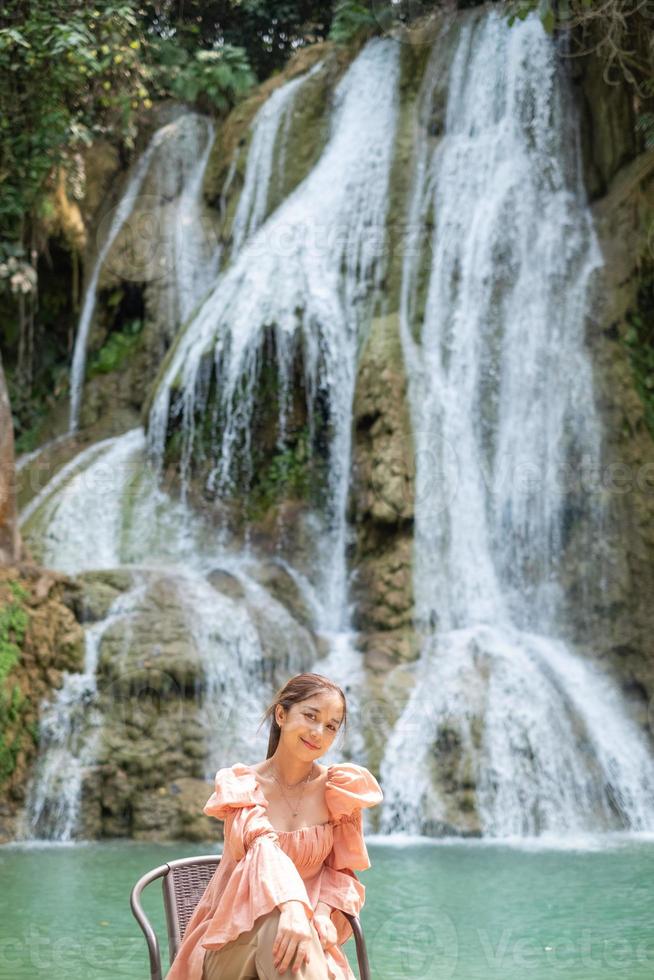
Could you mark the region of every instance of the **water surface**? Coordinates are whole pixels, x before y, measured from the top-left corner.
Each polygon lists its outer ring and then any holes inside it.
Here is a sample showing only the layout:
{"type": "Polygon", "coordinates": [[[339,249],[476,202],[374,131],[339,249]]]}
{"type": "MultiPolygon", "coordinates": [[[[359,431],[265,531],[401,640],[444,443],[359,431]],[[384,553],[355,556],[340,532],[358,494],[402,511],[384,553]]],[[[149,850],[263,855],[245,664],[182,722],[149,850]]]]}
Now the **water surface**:
{"type": "MultiPolygon", "coordinates": [[[[373,868],[359,875],[368,890],[362,917],[374,980],[446,980],[650,980],[654,973],[654,926],[651,885],[654,875],[654,839],[615,836],[610,838],[585,839],[565,848],[525,842],[514,846],[474,842],[382,842],[368,838],[373,868]]],[[[0,848],[0,979],[9,980],[47,976],[49,980],[91,980],[104,977],[149,980],[147,948],[129,907],[129,891],[140,875],[171,858],[219,852],[219,844],[145,844],[136,842],[110,841],[85,844],[6,845],[0,848]]],[[[144,894],[144,907],[156,928],[165,955],[166,945],[160,883],[153,883],[144,894]]],[[[353,942],[345,946],[354,965],[353,942]]]]}

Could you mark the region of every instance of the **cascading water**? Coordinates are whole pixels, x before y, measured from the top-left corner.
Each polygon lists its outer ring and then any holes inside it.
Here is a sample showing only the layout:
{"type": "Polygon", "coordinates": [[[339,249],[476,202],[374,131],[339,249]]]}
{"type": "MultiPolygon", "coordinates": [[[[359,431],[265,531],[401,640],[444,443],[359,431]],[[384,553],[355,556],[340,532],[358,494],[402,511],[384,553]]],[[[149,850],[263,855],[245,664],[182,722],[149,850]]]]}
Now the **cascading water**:
{"type": "Polygon", "coordinates": [[[200,299],[205,295],[215,279],[220,264],[222,252],[202,207],[202,184],[215,136],[213,122],[197,113],[186,113],[165,128],[168,137],[155,155],[150,168],[155,202],[160,198],[166,202],[160,213],[156,229],[157,247],[152,249],[145,267],[146,275],[167,286],[161,293],[160,308],[153,311],[158,321],[166,323],[172,337],[191,314],[200,299]],[[156,260],[159,268],[153,268],[156,260]]]}
{"type": "Polygon", "coordinates": [[[322,590],[332,630],[346,627],[345,510],[351,455],[351,412],[358,348],[377,300],[382,266],[379,257],[383,240],[397,110],[398,52],[394,42],[376,39],[368,43],[336,88],[330,138],[314,169],[247,242],[219,278],[214,289],[174,349],[151,406],[148,435],[152,460],[160,470],[169,419],[181,416],[183,439],[181,470],[184,491],[197,421],[208,410],[205,403],[208,384],[203,359],[210,352],[218,379],[219,415],[224,419],[209,484],[218,498],[234,492],[235,449],[241,444],[246,462],[252,458],[250,441],[255,387],[266,326],[274,331],[280,392],[280,431],[286,409],[292,363],[300,340],[304,351],[305,388],[311,410],[320,390],[327,392],[331,427],[327,501],[326,538],[321,546],[323,570],[322,590]]]}
{"type": "Polygon", "coordinates": [[[241,249],[247,237],[255,233],[268,215],[272,177],[282,175],[284,164],[284,150],[294,107],[299,93],[306,82],[321,70],[324,62],[318,62],[309,72],[290,81],[273,92],[260,108],[252,124],[253,135],[248,153],[244,183],[239,200],[232,227],[232,254],[236,255],[241,249]],[[280,154],[278,166],[273,167],[276,148],[280,154]]]}
{"type": "MultiPolygon", "coordinates": [[[[509,29],[498,13],[470,17],[462,27],[446,82],[447,98],[441,137],[431,138],[445,84],[436,48],[421,93],[410,227],[420,229],[434,216],[426,294],[420,294],[421,249],[408,247],[403,271],[401,322],[416,451],[414,576],[417,624],[424,637],[412,694],[391,736],[381,770],[386,797],[381,829],[443,832],[457,823],[457,810],[476,811],[482,834],[495,836],[621,829],[646,829],[654,827],[654,770],[647,744],[613,688],[594,665],[575,656],[560,637],[561,590],[557,578],[564,547],[564,508],[569,502],[557,480],[567,471],[578,472],[583,454],[601,461],[601,430],[594,406],[591,366],[584,345],[584,320],[593,274],[602,264],[581,182],[578,130],[554,46],[535,15],[509,29]]],[[[601,527],[602,512],[588,497],[576,499],[591,534],[601,527]]]]}
{"type": "MultiPolygon", "coordinates": [[[[130,585],[100,620],[86,627],[86,653],[83,673],[65,672],[62,687],[42,710],[39,759],[30,784],[22,836],[69,840],[78,834],[83,779],[107,750],[103,743],[108,720],[100,706],[115,710],[114,696],[121,700],[133,672],[141,686],[149,684],[129,650],[140,646],[133,629],[148,602],[161,603],[156,591],[163,585],[176,596],[176,614],[170,614],[170,632],[180,632],[203,665],[203,695],[198,698],[197,715],[207,734],[206,779],[210,779],[217,767],[266,751],[266,733],[254,730],[271,689],[283,674],[291,675],[310,668],[319,657],[310,632],[297,623],[282,604],[256,582],[257,563],[240,555],[221,553],[206,524],[159,486],[145,459],[145,435],[140,428],[91,446],[61,470],[22,516],[22,532],[35,543],[41,563],[71,574],[102,570],[128,571],[130,585]],[[115,645],[115,630],[119,630],[121,653],[132,666],[99,681],[97,673],[105,640],[115,645]],[[238,594],[227,595],[211,582],[213,576],[229,579],[238,594]]],[[[154,684],[163,679],[179,694],[177,681],[153,663],[154,684]]],[[[119,725],[114,722],[113,737],[127,726],[119,711],[119,725]]]]}
{"type": "MultiPolygon", "coordinates": [[[[312,636],[260,582],[258,560],[247,552],[236,554],[223,549],[214,532],[182,500],[172,501],[146,460],[144,431],[137,429],[88,448],[61,470],[22,514],[22,527],[40,561],[69,573],[128,568],[132,587],[98,624],[89,640],[83,684],[69,677],[45,715],[48,738],[29,792],[29,832],[66,840],[78,831],[82,771],[103,753],[98,723],[84,738],[77,726],[84,698],[95,705],[108,695],[99,689],[95,672],[104,639],[121,628],[120,617],[136,615],[131,602],[144,602],[160,583],[174,589],[184,636],[203,663],[204,695],[197,709],[209,736],[205,775],[209,780],[219,765],[265,753],[265,732],[253,738],[252,731],[274,683],[300,670],[327,669],[350,693],[350,747],[359,755],[364,748],[356,729],[357,681],[361,680],[347,625],[344,544],[350,441],[349,422],[358,347],[367,326],[381,273],[377,244],[385,223],[386,192],[393,150],[398,56],[393,43],[372,42],[352,65],[338,88],[330,142],[314,171],[262,226],[268,196],[254,179],[245,184],[252,199],[243,204],[243,234],[252,237],[217,281],[215,289],[176,346],[174,360],[154,402],[150,439],[162,436],[171,382],[183,364],[187,380],[186,397],[193,408],[193,369],[212,316],[216,331],[230,327],[234,340],[227,389],[239,371],[239,351],[244,352],[245,372],[257,346],[257,330],[274,319],[283,351],[291,351],[293,330],[302,328],[311,357],[306,371],[314,386],[327,385],[334,424],[328,543],[331,573],[317,583],[278,561],[310,613],[313,630],[326,637],[328,650],[317,651],[312,636]],[[57,767],[74,774],[66,787],[52,775],[57,767]],[[291,229],[291,255],[281,255],[281,237],[291,229]],[[258,263],[255,256],[272,242],[273,247],[258,263]],[[322,581],[330,583],[327,598],[321,592],[322,581]],[[303,308],[302,326],[296,315],[303,308]]],[[[274,166],[262,165],[262,157],[272,160],[275,141],[303,81],[298,80],[287,94],[281,89],[270,113],[260,113],[253,136],[254,155],[247,165],[260,180],[279,180],[274,166]]],[[[227,476],[235,419],[230,420],[223,442],[227,476]]],[[[144,175],[153,151],[149,149],[136,171],[144,175]]]]}
{"type": "Polygon", "coordinates": [[[135,166],[113,215],[108,231],[95,259],[86,289],[76,335],[70,378],[71,398],[69,433],[74,433],[78,427],[85,373],[88,338],[95,309],[97,285],[104,264],[119,233],[132,214],[151,166],[156,167],[155,178],[161,196],[172,195],[174,203],[167,218],[145,236],[148,255],[139,255],[143,278],[168,276],[172,288],[167,289],[167,308],[157,312],[174,328],[185,319],[216,273],[220,256],[200,219],[199,203],[202,179],[215,134],[211,121],[195,113],[187,113],[178,119],[164,125],[156,131],[135,166]]]}
{"type": "Polygon", "coordinates": [[[84,770],[95,763],[101,735],[102,717],[97,707],[97,683],[96,672],[102,636],[117,619],[127,619],[142,595],[144,587],[138,586],[116,599],[105,620],[86,629],[84,670],[80,673],[65,672],[63,686],[42,713],[39,726],[40,750],[38,762],[31,781],[20,838],[36,837],[66,841],[73,839],[78,825],[82,797],[84,770]]]}
{"type": "MultiPolygon", "coordinates": [[[[113,682],[117,689],[142,676],[140,636],[166,615],[160,635],[146,640],[145,653],[161,676],[172,646],[189,647],[180,661],[198,687],[192,722],[181,718],[170,752],[193,741],[206,745],[205,778],[240,756],[245,762],[265,754],[265,733],[251,734],[276,680],[302,670],[320,670],[347,688],[351,726],[345,754],[366,761],[357,710],[365,679],[350,635],[345,554],[353,395],[359,352],[381,297],[384,239],[398,110],[399,45],[378,38],[364,47],[335,90],[328,141],[315,167],[275,210],[294,107],[311,72],[276,90],[254,119],[243,187],[231,231],[230,263],[217,273],[220,256],[200,234],[200,188],[211,136],[196,120],[186,160],[168,165],[158,135],[137,164],[89,283],[77,337],[73,417],[78,418],[87,338],[101,266],[150,175],[168,201],[163,259],[171,281],[149,297],[176,338],[152,402],[147,438],[140,428],[92,446],[63,468],[21,515],[22,531],[38,561],[74,575],[103,569],[130,582],[124,593],[88,631],[84,674],[65,675],[63,687],[43,715],[43,749],[29,793],[27,834],[69,839],[77,833],[85,774],[122,743],[115,719],[111,745],[103,745],[113,682]],[[226,536],[189,508],[186,494],[196,429],[216,420],[208,487],[219,501],[235,493],[238,456],[252,468],[254,391],[272,332],[278,393],[277,445],[284,449],[299,351],[310,426],[327,412],[328,474],[315,554],[300,569],[280,551],[273,560],[227,546],[226,536]],[[182,499],[174,499],[161,484],[162,462],[170,423],[181,422],[182,499]],[[215,379],[217,405],[208,405],[208,365],[215,379]]],[[[594,274],[602,265],[581,186],[577,123],[552,45],[535,17],[507,29],[499,16],[472,14],[456,21],[460,37],[450,59],[446,35],[436,41],[421,93],[408,228],[416,230],[404,257],[400,324],[416,449],[415,568],[416,625],[424,640],[413,692],[390,737],[381,772],[385,795],[381,830],[441,833],[475,811],[475,827],[488,836],[652,826],[654,783],[650,754],[610,681],[566,644],[561,577],[571,510],[588,536],[601,534],[603,512],[587,496],[562,493],[555,480],[566,467],[575,472],[584,456],[601,461],[602,438],[582,331],[594,274]]],[[[237,171],[233,158],[220,206],[237,171]]]]}

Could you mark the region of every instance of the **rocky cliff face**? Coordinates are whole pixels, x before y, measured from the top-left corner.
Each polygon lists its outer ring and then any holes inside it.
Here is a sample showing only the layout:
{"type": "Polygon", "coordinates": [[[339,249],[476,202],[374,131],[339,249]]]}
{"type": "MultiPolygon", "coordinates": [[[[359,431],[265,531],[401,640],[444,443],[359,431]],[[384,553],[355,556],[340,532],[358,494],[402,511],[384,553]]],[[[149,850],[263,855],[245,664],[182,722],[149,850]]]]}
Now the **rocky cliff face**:
{"type": "MultiPolygon", "coordinates": [[[[578,97],[586,185],[605,265],[597,283],[595,300],[587,321],[587,340],[593,359],[597,399],[604,425],[605,456],[588,475],[591,492],[605,495],[609,516],[601,552],[596,556],[595,573],[586,577],[593,592],[588,620],[575,611],[581,597],[572,587],[568,592],[569,612],[576,641],[581,641],[589,656],[597,657],[618,679],[642,725],[651,730],[654,693],[654,623],[649,597],[654,587],[654,456],[651,391],[654,379],[649,372],[653,318],[652,287],[654,264],[652,221],[654,194],[654,152],[645,149],[635,127],[638,99],[624,78],[609,86],[603,76],[603,65],[596,54],[567,63],[578,97]]],[[[593,560],[589,554],[577,554],[578,568],[593,560]]]]}

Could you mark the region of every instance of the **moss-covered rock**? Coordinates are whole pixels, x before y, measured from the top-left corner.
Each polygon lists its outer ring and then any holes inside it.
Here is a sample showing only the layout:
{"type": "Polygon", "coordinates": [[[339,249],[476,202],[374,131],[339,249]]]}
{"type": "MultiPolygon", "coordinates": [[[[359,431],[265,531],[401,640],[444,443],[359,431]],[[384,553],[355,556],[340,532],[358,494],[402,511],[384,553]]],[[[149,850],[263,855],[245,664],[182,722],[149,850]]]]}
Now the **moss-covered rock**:
{"type": "Polygon", "coordinates": [[[0,569],[0,844],[15,837],[20,808],[25,804],[27,782],[38,751],[39,712],[42,701],[51,697],[62,684],[62,671],[81,671],[84,661],[84,642],[83,631],[70,608],[71,598],[76,591],[75,583],[65,576],[27,564],[0,569]]]}
{"type": "Polygon", "coordinates": [[[350,502],[351,518],[357,532],[356,548],[351,560],[354,571],[353,592],[356,601],[355,620],[357,628],[363,631],[396,630],[411,624],[413,605],[412,582],[412,543],[414,480],[414,465],[411,428],[397,314],[374,320],[360,360],[354,403],[354,471],[350,502]]]}

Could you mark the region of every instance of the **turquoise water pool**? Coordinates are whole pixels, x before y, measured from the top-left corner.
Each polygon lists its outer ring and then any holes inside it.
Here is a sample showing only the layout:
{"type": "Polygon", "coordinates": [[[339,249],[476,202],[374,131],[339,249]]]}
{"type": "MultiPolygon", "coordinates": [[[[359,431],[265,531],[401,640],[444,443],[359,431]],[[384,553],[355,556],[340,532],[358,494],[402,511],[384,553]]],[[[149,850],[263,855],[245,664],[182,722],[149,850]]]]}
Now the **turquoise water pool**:
{"type": "MultiPolygon", "coordinates": [[[[617,838],[580,841],[578,847],[547,847],[535,842],[511,846],[478,842],[391,842],[368,839],[373,868],[359,875],[367,889],[367,902],[362,915],[374,980],[446,980],[609,980],[650,980],[654,975],[654,840],[617,838]]],[[[0,978],[10,980],[43,976],[53,980],[84,980],[103,977],[149,980],[146,944],[129,909],[129,891],[139,876],[167,859],[216,851],[214,844],[148,844],[112,841],[71,845],[8,845],[0,848],[0,978]]],[[[166,950],[160,882],[148,887],[143,902],[166,950]]],[[[354,944],[345,946],[354,965],[354,944]]]]}

